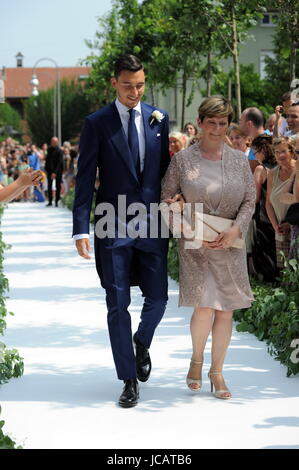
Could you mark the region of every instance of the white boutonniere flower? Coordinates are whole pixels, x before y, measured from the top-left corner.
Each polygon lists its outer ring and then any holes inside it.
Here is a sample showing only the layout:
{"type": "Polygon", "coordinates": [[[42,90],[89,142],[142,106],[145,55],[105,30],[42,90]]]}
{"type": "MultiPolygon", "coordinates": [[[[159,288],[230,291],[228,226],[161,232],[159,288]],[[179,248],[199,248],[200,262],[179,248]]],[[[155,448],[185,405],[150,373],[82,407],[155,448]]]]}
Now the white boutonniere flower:
{"type": "Polygon", "coordinates": [[[150,125],[152,125],[152,124],[155,120],[159,122],[161,122],[163,118],[164,120],[164,115],[159,111],[158,110],[154,110],[152,114],[151,113],[151,118],[152,118],[150,122],[150,125]]]}

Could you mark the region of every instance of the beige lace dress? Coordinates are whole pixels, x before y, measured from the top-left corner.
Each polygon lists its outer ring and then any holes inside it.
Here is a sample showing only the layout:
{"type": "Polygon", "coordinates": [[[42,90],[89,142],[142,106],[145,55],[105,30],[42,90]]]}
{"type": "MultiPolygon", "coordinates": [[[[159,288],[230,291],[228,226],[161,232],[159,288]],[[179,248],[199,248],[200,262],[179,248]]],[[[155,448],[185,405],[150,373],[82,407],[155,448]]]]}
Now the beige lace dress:
{"type": "MultiPolygon", "coordinates": [[[[293,180],[293,173],[288,179],[284,181],[280,179],[279,175],[280,167],[278,166],[271,170],[273,179],[272,182],[272,190],[270,196],[270,200],[278,222],[279,224],[283,222],[290,204],[285,204],[280,201],[280,197],[281,197],[283,193],[288,192],[289,189],[293,180]]],[[[276,253],[277,263],[277,267],[282,268],[284,267],[284,260],[281,255],[281,251],[283,252],[286,258],[288,258],[290,247],[290,232],[285,235],[281,235],[276,232],[275,233],[276,253]]]]}
{"type": "MultiPolygon", "coordinates": [[[[180,192],[184,195],[186,202],[201,202],[205,213],[217,215],[232,219],[239,225],[244,239],[255,208],[255,185],[249,165],[242,152],[232,149],[225,144],[221,161],[212,161],[202,158],[198,143],[192,146],[174,155],[163,180],[161,197],[162,201],[169,198],[180,192]]],[[[180,277],[179,288],[179,306],[196,306],[207,307],[219,310],[230,310],[249,307],[253,299],[247,273],[246,248],[241,249],[233,248],[218,250],[210,250],[206,248],[185,249],[185,241],[182,237],[179,242],[180,277]]]]}

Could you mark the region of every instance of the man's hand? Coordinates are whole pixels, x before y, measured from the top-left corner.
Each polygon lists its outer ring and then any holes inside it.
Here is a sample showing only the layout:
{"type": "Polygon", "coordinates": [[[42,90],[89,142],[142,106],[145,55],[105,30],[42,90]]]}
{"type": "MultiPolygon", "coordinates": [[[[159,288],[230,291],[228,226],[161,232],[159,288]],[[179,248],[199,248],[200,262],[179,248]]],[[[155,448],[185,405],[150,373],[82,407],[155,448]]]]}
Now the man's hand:
{"type": "Polygon", "coordinates": [[[84,238],[76,240],[76,247],[79,255],[84,258],[87,259],[91,259],[91,257],[89,254],[90,251],[91,253],[91,249],[90,240],[87,238],[84,238]]]}

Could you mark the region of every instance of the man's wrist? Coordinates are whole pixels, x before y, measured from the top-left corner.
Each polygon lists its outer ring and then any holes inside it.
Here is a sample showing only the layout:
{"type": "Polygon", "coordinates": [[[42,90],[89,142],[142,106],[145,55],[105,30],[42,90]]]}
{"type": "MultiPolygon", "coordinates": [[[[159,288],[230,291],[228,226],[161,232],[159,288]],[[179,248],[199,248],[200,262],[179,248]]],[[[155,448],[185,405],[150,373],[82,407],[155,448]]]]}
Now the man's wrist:
{"type": "Polygon", "coordinates": [[[74,241],[78,241],[77,240],[85,238],[85,239],[89,239],[89,234],[77,234],[73,235],[73,237],[74,241]]]}

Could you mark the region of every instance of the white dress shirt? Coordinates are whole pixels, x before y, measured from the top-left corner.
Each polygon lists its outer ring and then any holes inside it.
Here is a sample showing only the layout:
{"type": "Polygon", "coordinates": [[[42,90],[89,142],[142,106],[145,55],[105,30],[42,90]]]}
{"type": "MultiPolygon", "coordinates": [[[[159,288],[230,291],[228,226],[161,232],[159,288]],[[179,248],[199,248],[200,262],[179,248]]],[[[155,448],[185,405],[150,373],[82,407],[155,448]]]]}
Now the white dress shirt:
{"type": "MultiPolygon", "coordinates": [[[[135,108],[136,113],[135,114],[135,123],[137,131],[139,143],[140,172],[142,172],[144,168],[145,152],[145,137],[144,126],[142,117],[141,104],[139,101],[135,108]]],[[[128,125],[130,116],[128,112],[130,108],[129,108],[124,105],[116,97],[115,104],[117,109],[120,117],[121,121],[126,137],[128,137],[128,125]]],[[[77,234],[73,236],[75,241],[79,239],[85,238],[89,238],[89,234],[77,234]]]]}

